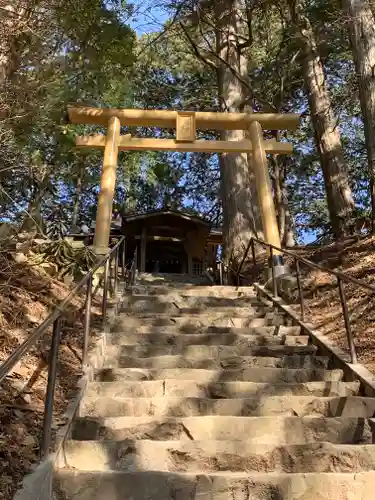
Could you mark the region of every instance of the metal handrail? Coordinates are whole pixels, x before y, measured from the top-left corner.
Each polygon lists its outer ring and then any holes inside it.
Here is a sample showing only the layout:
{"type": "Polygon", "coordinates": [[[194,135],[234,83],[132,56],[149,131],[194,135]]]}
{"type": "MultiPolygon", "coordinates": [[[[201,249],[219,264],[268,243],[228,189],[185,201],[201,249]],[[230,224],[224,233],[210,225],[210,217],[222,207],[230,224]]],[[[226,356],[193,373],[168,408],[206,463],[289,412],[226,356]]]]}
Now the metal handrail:
{"type": "MultiPolygon", "coordinates": [[[[84,321],[82,365],[86,367],[88,350],[91,312],[93,276],[100,267],[105,266],[103,287],[102,310],[102,319],[105,324],[107,307],[109,283],[113,279],[110,275],[111,261],[115,258],[113,294],[117,294],[119,277],[119,253],[121,248],[122,268],[122,276],[126,285],[126,267],[125,263],[126,249],[126,241],[124,235],[109,252],[89,271],[40,325],[36,329],[25,342],[20,345],[0,366],[0,385],[19,360],[39,341],[49,328],[53,325],[48,366],[48,377],[44,411],[42,444],[40,448],[42,459],[50,452],[54,399],[56,382],[58,354],[61,337],[61,320],[66,308],[71,302],[74,296],[86,285],[85,316],[84,321]]],[[[136,265],[136,251],[131,266],[136,265]]]]}
{"type": "Polygon", "coordinates": [[[375,286],[369,284],[361,280],[352,277],[342,272],[333,270],[320,265],[313,262],[298,255],[292,251],[280,248],[271,244],[265,242],[254,237],[252,237],[251,240],[262,245],[263,246],[271,248],[284,254],[290,256],[294,259],[304,264],[308,267],[316,269],[327,273],[335,276],[343,281],[357,285],[367,290],[375,293],[375,286]]]}
{"type": "MultiPolygon", "coordinates": [[[[358,363],[357,354],[352,332],[348,307],[344,287],[344,283],[351,283],[375,294],[375,286],[369,284],[363,281],[348,275],[342,272],[330,269],[315,263],[298,255],[292,251],[284,249],[263,241],[253,236],[247,246],[243,257],[236,271],[227,265],[224,266],[234,273],[237,278],[237,284],[239,284],[241,278],[249,281],[247,277],[240,273],[251,248],[253,265],[257,266],[257,259],[255,249],[255,242],[269,250],[270,259],[272,271],[272,285],[274,297],[278,294],[277,278],[275,270],[274,255],[274,251],[290,256],[294,260],[296,271],[296,276],[300,307],[301,320],[304,321],[305,317],[305,305],[301,280],[301,275],[300,264],[304,264],[308,268],[318,270],[336,277],[339,294],[350,353],[352,363],[358,363]]],[[[221,284],[223,284],[223,269],[220,274],[221,278],[221,284]]],[[[221,261],[223,267],[224,265],[221,261]]]]}

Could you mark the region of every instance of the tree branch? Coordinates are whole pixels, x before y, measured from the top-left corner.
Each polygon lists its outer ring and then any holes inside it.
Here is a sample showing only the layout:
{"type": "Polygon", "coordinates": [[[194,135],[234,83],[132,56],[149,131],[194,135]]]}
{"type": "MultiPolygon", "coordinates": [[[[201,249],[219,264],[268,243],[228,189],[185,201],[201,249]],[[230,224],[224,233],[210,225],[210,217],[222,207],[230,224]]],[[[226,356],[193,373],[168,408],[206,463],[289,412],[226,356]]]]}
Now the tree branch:
{"type": "Polygon", "coordinates": [[[188,31],[182,22],[180,20],[179,24],[185,35],[194,53],[201,61],[209,66],[216,71],[217,70],[217,66],[211,61],[205,58],[201,53],[198,47],[188,32],[188,31]]]}

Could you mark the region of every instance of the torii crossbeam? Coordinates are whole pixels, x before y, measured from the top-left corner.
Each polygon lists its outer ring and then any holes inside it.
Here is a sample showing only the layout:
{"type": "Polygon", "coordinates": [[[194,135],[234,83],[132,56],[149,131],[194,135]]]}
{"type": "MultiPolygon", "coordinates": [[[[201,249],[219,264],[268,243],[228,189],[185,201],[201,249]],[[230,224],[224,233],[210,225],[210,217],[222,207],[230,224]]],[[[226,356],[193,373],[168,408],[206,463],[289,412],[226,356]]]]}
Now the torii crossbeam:
{"type": "MultiPolygon", "coordinates": [[[[280,240],[267,163],[266,154],[290,154],[294,150],[289,143],[263,139],[263,130],[296,130],[299,124],[300,115],[291,113],[285,114],[245,113],[220,113],[208,112],[97,108],[76,105],[68,107],[70,123],[103,125],[107,127],[107,135],[82,136],[77,138],[76,143],[78,147],[104,148],[104,158],[101,178],[94,243],[95,251],[99,254],[107,252],[109,241],[113,199],[115,187],[118,150],[150,150],[216,153],[230,153],[239,152],[252,154],[254,175],[259,198],[265,241],[280,248],[280,240]],[[176,139],[161,139],[135,138],[129,134],[120,136],[120,126],[135,127],[143,126],[161,128],[176,129],[176,139]],[[250,140],[230,141],[196,140],[196,129],[207,130],[248,130],[250,140]]],[[[276,265],[281,257],[275,254],[276,265]]]]}

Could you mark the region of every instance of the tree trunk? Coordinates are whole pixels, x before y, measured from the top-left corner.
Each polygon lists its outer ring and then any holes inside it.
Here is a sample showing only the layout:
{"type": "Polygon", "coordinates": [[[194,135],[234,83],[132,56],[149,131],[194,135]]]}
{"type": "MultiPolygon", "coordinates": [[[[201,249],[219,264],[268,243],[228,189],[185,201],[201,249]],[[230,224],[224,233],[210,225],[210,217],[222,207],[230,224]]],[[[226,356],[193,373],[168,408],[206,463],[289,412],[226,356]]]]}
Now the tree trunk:
{"type": "MultiPolygon", "coordinates": [[[[220,156],[221,188],[221,195],[223,207],[223,240],[226,262],[233,260],[235,264],[241,259],[250,238],[254,235],[262,238],[262,228],[254,179],[248,155],[244,153],[225,153],[220,156]]],[[[238,34],[245,31],[243,13],[245,9],[240,0],[219,0],[215,5],[216,24],[217,28],[216,35],[217,53],[219,57],[218,80],[220,107],[222,112],[241,112],[245,110],[248,93],[248,89],[246,84],[248,77],[248,61],[247,57],[239,45],[238,34]]],[[[245,131],[231,130],[222,132],[221,136],[222,140],[237,141],[243,139],[245,135],[245,131]]]]}
{"type": "Polygon", "coordinates": [[[31,232],[35,231],[41,233],[39,234],[44,234],[43,220],[41,211],[42,201],[45,193],[39,186],[35,186],[34,191],[28,205],[27,215],[26,215],[22,224],[22,231],[31,232]]]}
{"type": "Polygon", "coordinates": [[[342,5],[348,17],[347,21],[349,34],[356,71],[359,88],[359,94],[364,124],[365,137],[368,160],[372,214],[371,218],[372,224],[372,231],[375,232],[375,17],[372,11],[370,3],[366,0],[342,0],[342,5]]]}
{"type": "Polygon", "coordinates": [[[326,85],[323,63],[320,58],[317,45],[311,23],[302,10],[300,0],[288,0],[289,8],[292,21],[296,28],[298,39],[303,55],[303,68],[305,84],[307,89],[312,122],[314,128],[316,144],[319,154],[323,172],[328,207],[332,228],[335,238],[339,238],[345,235],[349,228],[354,207],[354,203],[348,179],[347,168],[343,153],[341,139],[336,117],[334,113],[328,89],[326,85]]]}
{"type": "Polygon", "coordinates": [[[83,174],[84,170],[83,167],[80,167],[76,181],[76,189],[74,199],[72,218],[71,225],[71,231],[74,231],[77,227],[77,226],[79,215],[81,201],[82,191],[83,185],[82,187],[82,182],[83,174]]]}
{"type": "Polygon", "coordinates": [[[1,14],[0,41],[0,86],[3,86],[7,79],[11,78],[20,66],[21,47],[21,35],[30,29],[30,18],[36,3],[32,1],[28,2],[0,2],[1,14]]]}
{"type": "MultiPolygon", "coordinates": [[[[277,215],[278,227],[280,235],[280,240],[283,246],[294,246],[295,238],[293,224],[293,219],[288,204],[288,199],[287,186],[285,181],[287,170],[287,165],[285,164],[285,160],[276,155],[273,158],[273,164],[274,168],[272,177],[275,205],[277,215]]],[[[276,135],[276,140],[280,139],[279,134],[276,135]]]]}
{"type": "Polygon", "coordinates": [[[289,208],[287,196],[287,189],[285,184],[283,190],[284,204],[285,210],[285,217],[284,232],[282,238],[282,245],[286,247],[292,247],[296,244],[296,239],[294,223],[292,215],[289,208]]]}

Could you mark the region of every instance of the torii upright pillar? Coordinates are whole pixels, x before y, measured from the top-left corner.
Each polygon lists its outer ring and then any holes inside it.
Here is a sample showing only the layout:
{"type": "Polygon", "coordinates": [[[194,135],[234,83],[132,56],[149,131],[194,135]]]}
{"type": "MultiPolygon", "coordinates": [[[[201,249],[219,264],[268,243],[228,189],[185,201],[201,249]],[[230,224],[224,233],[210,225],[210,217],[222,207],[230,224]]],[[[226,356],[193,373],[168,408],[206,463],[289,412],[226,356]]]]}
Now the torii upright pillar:
{"type": "Polygon", "coordinates": [[[117,163],[120,134],[120,120],[114,116],[109,119],[104,151],[104,158],[101,176],[100,188],[96,219],[96,226],[94,240],[94,252],[99,255],[106,254],[109,250],[108,244],[109,244],[112,215],[112,207],[115,190],[117,163]]]}
{"type": "MultiPolygon", "coordinates": [[[[263,129],[259,122],[255,121],[250,124],[249,131],[250,139],[253,146],[252,154],[253,162],[253,168],[259,202],[265,241],[270,244],[281,249],[281,243],[273,197],[271,183],[268,166],[263,137],[263,129]]],[[[282,254],[278,251],[274,249],[273,254],[273,264],[279,268],[284,266],[282,254]]],[[[284,270],[278,269],[278,275],[284,270]]]]}
{"type": "MultiPolygon", "coordinates": [[[[105,253],[108,249],[112,210],[112,203],[115,187],[118,150],[145,150],[217,153],[230,153],[241,152],[253,154],[254,170],[266,243],[280,248],[280,239],[267,163],[266,154],[288,154],[293,152],[292,144],[263,139],[262,127],[268,130],[296,130],[300,117],[296,114],[236,113],[187,112],[171,110],[145,110],[108,108],[102,109],[73,106],[68,108],[71,123],[103,125],[108,127],[107,136],[100,135],[78,137],[76,143],[78,147],[97,147],[105,149],[99,196],[94,245],[96,253],[105,253]],[[147,126],[176,129],[176,139],[144,138],[131,137],[130,135],[120,136],[120,125],[131,127],[147,126]],[[196,140],[196,129],[207,130],[249,130],[250,140],[231,141],[209,140],[196,140]]],[[[275,249],[271,264],[276,265],[278,274],[283,274],[283,256],[275,249]]]]}

